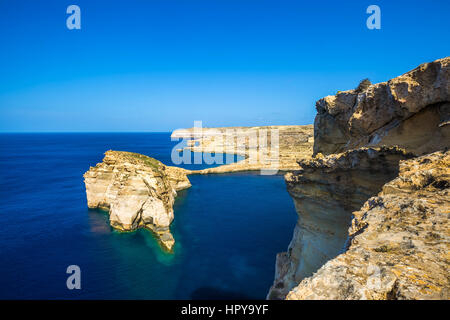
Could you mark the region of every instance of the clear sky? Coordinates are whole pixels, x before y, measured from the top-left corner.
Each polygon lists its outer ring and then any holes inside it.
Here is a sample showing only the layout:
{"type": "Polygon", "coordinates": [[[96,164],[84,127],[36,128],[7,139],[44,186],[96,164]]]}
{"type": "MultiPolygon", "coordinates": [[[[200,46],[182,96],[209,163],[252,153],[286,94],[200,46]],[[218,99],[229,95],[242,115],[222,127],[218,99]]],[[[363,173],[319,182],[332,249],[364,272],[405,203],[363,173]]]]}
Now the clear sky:
{"type": "Polygon", "coordinates": [[[361,0],[356,1],[212,0],[72,0],[68,1],[20,0],[0,0],[0,131],[169,131],[183,127],[193,127],[193,120],[202,120],[205,126],[269,125],[274,124],[308,124],[314,121],[316,100],[324,96],[356,87],[360,79],[368,77],[373,82],[384,81],[408,71],[420,64],[450,55],[450,0],[401,1],[361,0]],[[81,9],[81,30],[69,30],[66,26],[66,7],[76,3],[81,9]],[[369,30],[366,26],[366,7],[376,3],[381,9],[381,30],[369,30]]]}

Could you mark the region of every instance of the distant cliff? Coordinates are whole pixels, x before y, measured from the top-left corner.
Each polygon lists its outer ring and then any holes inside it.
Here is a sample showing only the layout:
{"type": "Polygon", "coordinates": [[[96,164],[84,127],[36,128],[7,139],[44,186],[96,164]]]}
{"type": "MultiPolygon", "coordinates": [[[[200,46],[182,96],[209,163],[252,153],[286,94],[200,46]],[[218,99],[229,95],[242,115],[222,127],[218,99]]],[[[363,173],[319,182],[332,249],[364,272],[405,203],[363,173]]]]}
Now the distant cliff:
{"type": "Polygon", "coordinates": [[[217,153],[241,154],[247,158],[242,161],[201,170],[188,170],[163,164],[158,160],[136,153],[116,151],[107,151],[102,162],[91,168],[84,174],[88,207],[108,210],[110,217],[110,223],[113,228],[123,231],[130,231],[143,227],[152,230],[164,248],[172,250],[175,240],[170,231],[170,225],[174,218],[173,206],[176,191],[191,187],[187,174],[204,174],[256,170],[271,168],[273,163],[270,157],[272,147],[276,148],[277,165],[272,167],[281,170],[286,170],[293,166],[297,166],[296,160],[312,156],[312,145],[313,127],[305,126],[238,127],[216,128],[204,128],[200,137],[194,136],[193,129],[176,130],[171,137],[194,138],[187,148],[193,151],[217,153]],[[271,129],[277,129],[277,143],[271,144],[271,129]],[[264,161],[258,156],[260,151],[267,153],[268,157],[264,161]],[[258,155],[254,163],[247,162],[254,154],[258,155]],[[218,135],[226,140],[215,139],[218,135]],[[250,141],[254,136],[258,139],[250,141]]]}
{"type": "Polygon", "coordinates": [[[226,164],[218,167],[201,170],[194,172],[203,174],[212,173],[218,173],[259,170],[264,169],[277,169],[281,171],[293,170],[298,167],[297,160],[303,159],[311,157],[313,150],[313,125],[299,125],[297,126],[272,126],[238,127],[198,128],[181,129],[175,130],[172,135],[173,138],[190,138],[189,143],[186,149],[196,152],[238,154],[246,158],[236,163],[226,164]]]}
{"type": "Polygon", "coordinates": [[[143,155],[129,152],[107,151],[102,163],[90,168],[84,175],[88,204],[88,208],[101,208],[109,211],[111,227],[124,231],[131,231],[141,227],[147,228],[154,232],[164,248],[171,250],[175,242],[169,228],[174,216],[172,208],[177,191],[191,186],[184,169],[166,166],[157,160],[143,155]]]}
{"type": "Polygon", "coordinates": [[[346,91],[317,101],[317,114],[314,127],[314,158],[299,161],[299,169],[285,176],[288,191],[293,198],[299,218],[288,251],[277,255],[275,281],[268,294],[268,299],[343,299],[448,299],[450,286],[448,273],[450,241],[448,218],[450,207],[449,189],[450,183],[449,152],[450,134],[449,57],[422,65],[388,82],[371,85],[364,89],[346,91]],[[418,155],[425,155],[419,158],[412,158],[418,155]]]}

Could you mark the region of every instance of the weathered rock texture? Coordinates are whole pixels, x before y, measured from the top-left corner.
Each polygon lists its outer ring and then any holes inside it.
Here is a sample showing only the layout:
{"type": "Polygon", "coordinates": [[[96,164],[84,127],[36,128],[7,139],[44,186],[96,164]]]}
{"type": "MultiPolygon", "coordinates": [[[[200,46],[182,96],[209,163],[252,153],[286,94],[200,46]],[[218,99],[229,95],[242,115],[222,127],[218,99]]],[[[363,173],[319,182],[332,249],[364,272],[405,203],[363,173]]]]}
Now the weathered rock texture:
{"type": "Polygon", "coordinates": [[[302,168],[299,172],[286,175],[288,190],[294,199],[299,218],[288,252],[277,256],[276,278],[267,298],[283,298],[287,292],[287,299],[423,299],[448,298],[448,278],[449,202],[448,198],[449,172],[448,150],[450,146],[449,57],[421,65],[401,76],[385,82],[323,98],[317,102],[317,114],[314,127],[314,159],[300,162],[302,168]],[[405,160],[411,156],[430,154],[413,160],[405,160]],[[354,214],[349,234],[346,230],[354,214]],[[400,177],[396,178],[400,159],[400,177]],[[383,146],[375,151],[374,146],[383,146]]]}
{"type": "MultiPolygon", "coordinates": [[[[223,154],[237,154],[245,157],[245,159],[235,163],[231,163],[212,168],[191,172],[203,174],[258,170],[279,170],[284,171],[298,169],[297,161],[303,159],[311,157],[313,144],[313,125],[307,125],[305,126],[276,126],[200,128],[180,129],[173,132],[172,137],[177,138],[188,138],[186,149],[196,152],[223,154]]],[[[222,154],[217,157],[223,159],[222,154]]]]}
{"type": "Polygon", "coordinates": [[[429,153],[449,146],[450,136],[450,56],[430,63],[423,64],[413,70],[386,82],[371,85],[360,93],[356,90],[343,91],[333,96],[327,96],[316,103],[317,113],[314,126],[314,153],[330,154],[358,148],[364,146],[399,146],[418,155],[429,153]]]}
{"type": "Polygon", "coordinates": [[[130,152],[107,151],[102,162],[91,168],[84,174],[88,204],[88,208],[100,208],[109,210],[111,226],[118,230],[129,231],[142,227],[152,230],[166,249],[171,250],[175,242],[169,228],[174,216],[172,208],[177,191],[191,186],[184,170],[180,168],[166,166],[153,158],[130,152]]]}
{"type": "Polygon", "coordinates": [[[271,299],[281,299],[304,278],[310,276],[322,266],[325,262],[341,253],[345,246],[348,235],[347,231],[350,224],[353,211],[358,210],[367,199],[380,191],[383,184],[397,176],[399,161],[413,156],[406,153],[403,149],[393,148],[364,148],[357,150],[348,151],[344,153],[300,161],[301,170],[287,174],[285,178],[288,191],[293,198],[296,210],[299,216],[292,240],[287,251],[277,255],[275,282],[267,297],[271,299]]]}
{"type": "Polygon", "coordinates": [[[287,299],[450,299],[449,269],[450,229],[448,223],[450,211],[450,152],[440,152],[401,162],[399,177],[384,185],[378,196],[370,198],[359,211],[355,212],[349,232],[350,236],[350,243],[347,251],[328,262],[311,277],[305,279],[287,295],[287,299]]]}

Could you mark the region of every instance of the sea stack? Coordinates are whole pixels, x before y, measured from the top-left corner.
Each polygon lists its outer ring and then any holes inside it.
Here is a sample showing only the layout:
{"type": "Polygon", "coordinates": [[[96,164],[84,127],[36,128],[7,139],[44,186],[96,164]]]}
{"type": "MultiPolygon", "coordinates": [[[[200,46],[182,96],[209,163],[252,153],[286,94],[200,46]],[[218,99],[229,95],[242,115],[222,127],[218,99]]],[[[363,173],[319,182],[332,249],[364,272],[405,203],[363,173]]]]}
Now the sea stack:
{"type": "Polygon", "coordinates": [[[143,226],[152,231],[158,238],[162,246],[169,251],[173,249],[175,241],[170,231],[170,225],[174,218],[173,205],[177,191],[188,188],[191,186],[184,169],[166,166],[157,160],[141,154],[117,151],[107,151],[102,162],[91,168],[84,174],[88,207],[108,210],[110,215],[110,223],[113,228],[123,231],[132,231],[143,226]]]}

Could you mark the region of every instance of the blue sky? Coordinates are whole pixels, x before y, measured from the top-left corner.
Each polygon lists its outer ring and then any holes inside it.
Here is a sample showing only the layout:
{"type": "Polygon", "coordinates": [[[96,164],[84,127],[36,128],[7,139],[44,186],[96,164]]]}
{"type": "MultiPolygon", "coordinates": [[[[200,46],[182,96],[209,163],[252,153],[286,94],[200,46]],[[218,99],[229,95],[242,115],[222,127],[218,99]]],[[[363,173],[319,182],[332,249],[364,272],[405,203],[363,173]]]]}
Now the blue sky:
{"type": "Polygon", "coordinates": [[[356,87],[360,79],[367,77],[373,82],[384,81],[401,74],[424,62],[450,55],[450,1],[348,1],[186,0],[44,1],[0,0],[0,132],[37,131],[171,131],[176,128],[193,126],[193,120],[202,120],[205,126],[293,124],[308,124],[314,121],[316,100],[324,96],[356,87]],[[81,30],[67,30],[66,25],[66,7],[76,3],[81,9],[81,30]],[[376,3],[381,9],[381,30],[366,29],[366,7],[376,3]]]}

